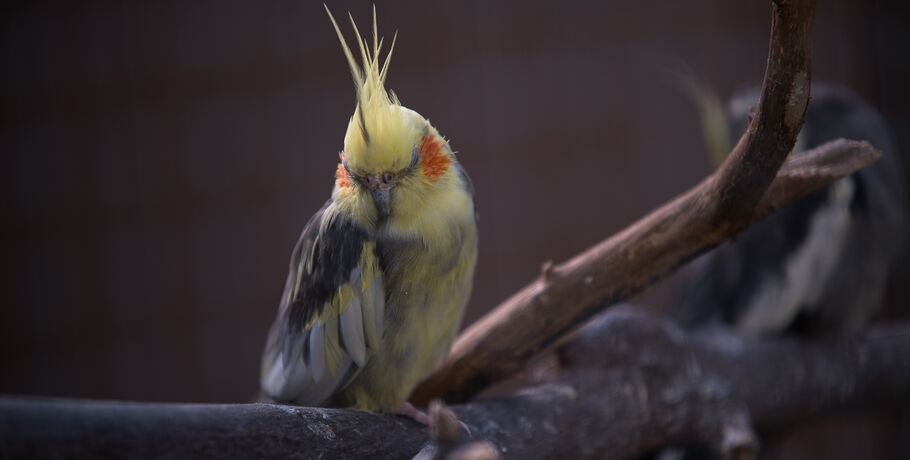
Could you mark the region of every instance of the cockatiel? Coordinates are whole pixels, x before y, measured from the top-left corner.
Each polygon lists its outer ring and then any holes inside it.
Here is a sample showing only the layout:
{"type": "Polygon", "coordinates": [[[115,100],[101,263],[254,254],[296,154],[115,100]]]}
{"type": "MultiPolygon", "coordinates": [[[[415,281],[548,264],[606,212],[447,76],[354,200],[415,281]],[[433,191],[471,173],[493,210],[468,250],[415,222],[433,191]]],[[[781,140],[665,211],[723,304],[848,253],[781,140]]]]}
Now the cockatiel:
{"type": "MultiPolygon", "coordinates": [[[[842,87],[813,83],[803,126],[791,156],[838,138],[866,140],[882,151],[883,157],[876,163],[807,196],[750,227],[735,240],[722,245],[696,259],[682,271],[667,313],[683,326],[694,330],[726,326],[744,335],[761,336],[795,335],[801,337],[832,339],[861,334],[882,300],[889,272],[902,255],[908,227],[907,197],[900,158],[881,114],[858,97],[842,87]]],[[[719,97],[690,76],[684,77],[688,91],[698,105],[708,154],[717,167],[746,128],[760,97],[760,87],[749,88],[734,95],[724,109],[719,97]]],[[[713,459],[722,457],[706,446],[666,449],[652,457],[661,460],[713,459]]],[[[774,445],[778,440],[763,439],[763,445],[774,445]]]]}
{"type": "MultiPolygon", "coordinates": [[[[685,271],[671,314],[684,325],[697,327],[726,322],[745,334],[768,335],[791,332],[816,336],[844,336],[861,332],[881,301],[889,272],[902,253],[908,226],[907,199],[900,158],[882,116],[857,96],[842,88],[814,83],[804,123],[793,156],[840,137],[868,141],[884,154],[880,161],[803,198],[789,207],[776,212],[747,230],[734,241],[719,247],[693,262],[685,271]]],[[[715,96],[697,86],[692,89],[699,101],[708,144],[722,152],[729,152],[733,139],[744,131],[759,97],[760,88],[752,88],[732,97],[725,118],[715,96]]],[[[725,154],[714,154],[714,158],[722,160],[725,154]]]]}
{"type": "Polygon", "coordinates": [[[447,142],[423,116],[401,105],[395,94],[384,88],[394,40],[382,65],[374,9],[372,46],[363,39],[351,17],[362,63],[358,65],[335,19],[329,14],[352,73],[356,89],[356,107],[348,125],[330,199],[307,223],[292,253],[287,280],[277,316],[268,337],[261,368],[261,389],[265,396],[276,401],[311,406],[349,407],[380,412],[395,412],[405,407],[410,392],[446,355],[459,327],[471,289],[477,254],[476,218],[471,181],[447,142]]]}

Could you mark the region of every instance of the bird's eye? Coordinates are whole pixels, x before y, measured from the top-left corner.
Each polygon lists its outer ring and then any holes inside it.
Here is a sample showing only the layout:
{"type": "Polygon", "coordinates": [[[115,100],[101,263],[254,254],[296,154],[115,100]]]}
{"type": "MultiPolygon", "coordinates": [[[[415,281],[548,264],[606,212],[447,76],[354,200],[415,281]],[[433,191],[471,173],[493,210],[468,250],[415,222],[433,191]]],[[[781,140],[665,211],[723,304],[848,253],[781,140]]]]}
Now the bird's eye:
{"type": "Polygon", "coordinates": [[[354,183],[361,185],[365,183],[363,176],[353,173],[350,169],[346,161],[342,161],[342,165],[344,169],[347,173],[349,177],[353,179],[354,183]]]}
{"type": "Polygon", "coordinates": [[[412,169],[416,168],[418,164],[419,160],[419,153],[418,148],[415,147],[412,151],[412,157],[411,162],[409,168],[412,169]]]}

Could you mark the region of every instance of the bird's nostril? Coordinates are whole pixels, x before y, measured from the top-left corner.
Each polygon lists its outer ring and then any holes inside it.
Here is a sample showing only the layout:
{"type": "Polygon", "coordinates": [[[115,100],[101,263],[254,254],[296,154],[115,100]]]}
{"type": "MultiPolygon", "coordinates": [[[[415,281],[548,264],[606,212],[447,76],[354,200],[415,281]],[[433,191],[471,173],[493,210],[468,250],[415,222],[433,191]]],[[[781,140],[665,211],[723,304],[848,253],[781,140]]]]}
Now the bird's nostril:
{"type": "Polygon", "coordinates": [[[387,184],[391,182],[392,180],[392,174],[388,172],[386,172],[382,174],[382,182],[385,184],[387,184]]]}

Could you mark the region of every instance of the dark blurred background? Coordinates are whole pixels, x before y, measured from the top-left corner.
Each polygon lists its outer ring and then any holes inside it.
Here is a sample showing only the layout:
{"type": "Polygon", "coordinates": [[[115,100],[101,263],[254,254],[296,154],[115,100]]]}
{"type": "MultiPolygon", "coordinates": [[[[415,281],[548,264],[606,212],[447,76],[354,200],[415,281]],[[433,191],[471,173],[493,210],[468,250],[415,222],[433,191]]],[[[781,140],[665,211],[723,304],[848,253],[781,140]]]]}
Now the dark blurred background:
{"type": "MultiPolygon", "coordinates": [[[[276,310],[291,248],[305,222],[330,194],[335,162],[355,99],[348,69],[321,3],[298,1],[132,1],[26,2],[3,6],[0,16],[0,169],[2,220],[0,292],[0,393],[163,401],[236,402],[250,399],[257,387],[260,348],[276,310]]],[[[469,323],[534,277],[545,259],[563,260],[628,224],[662,202],[696,183],[709,172],[695,112],[672,73],[684,62],[723,96],[760,80],[764,70],[770,19],[770,2],[676,1],[632,2],[379,2],[380,33],[400,32],[388,81],[405,105],[428,117],[451,142],[476,184],[482,240],[475,292],[465,321],[469,323]]],[[[813,70],[815,79],[845,84],[883,110],[905,152],[910,148],[910,9],[904,0],[819,1],[814,29],[813,70]]],[[[889,291],[890,315],[895,316],[897,301],[909,299],[910,271],[905,263],[889,291]]],[[[371,1],[329,2],[337,16],[350,10],[365,29],[369,22],[371,1]]],[[[659,292],[644,297],[659,305],[659,292]]]]}

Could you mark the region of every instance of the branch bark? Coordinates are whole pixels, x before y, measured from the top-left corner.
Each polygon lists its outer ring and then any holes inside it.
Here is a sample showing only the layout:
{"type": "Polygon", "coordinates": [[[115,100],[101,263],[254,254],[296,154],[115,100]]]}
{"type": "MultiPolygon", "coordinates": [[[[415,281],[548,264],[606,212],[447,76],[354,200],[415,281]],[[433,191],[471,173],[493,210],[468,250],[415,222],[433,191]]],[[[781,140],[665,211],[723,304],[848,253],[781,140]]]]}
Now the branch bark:
{"type": "MultiPolygon", "coordinates": [[[[420,406],[439,396],[454,402],[465,401],[494,382],[520,371],[526,362],[603,308],[633,295],[697,255],[735,236],[757,218],[802,196],[813,188],[828,183],[830,177],[801,178],[776,174],[794,145],[802,123],[809,96],[809,38],[814,7],[814,0],[774,1],[768,60],[760,101],[755,117],[727,160],[716,172],[690,191],[653,212],[625,230],[558,266],[548,266],[543,275],[468,328],[457,340],[444,364],[415,390],[411,400],[420,406]]],[[[831,151],[867,159],[849,159],[857,165],[863,165],[875,155],[868,146],[842,143],[823,146],[817,154],[824,158],[831,151]]]]}
{"type": "MultiPolygon", "coordinates": [[[[592,320],[575,338],[559,350],[562,369],[557,380],[508,397],[482,400],[451,408],[472,431],[471,446],[494,446],[503,458],[629,458],[672,443],[706,442],[732,450],[749,444],[750,421],[758,428],[779,428],[853,406],[910,401],[910,324],[875,331],[866,338],[845,342],[817,343],[784,339],[746,340],[719,331],[689,335],[668,321],[631,309],[613,309],[592,320]]],[[[347,410],[293,407],[263,404],[230,405],[126,403],[4,398],[0,400],[0,457],[79,458],[412,458],[429,440],[428,430],[408,419],[347,410]]]]}

